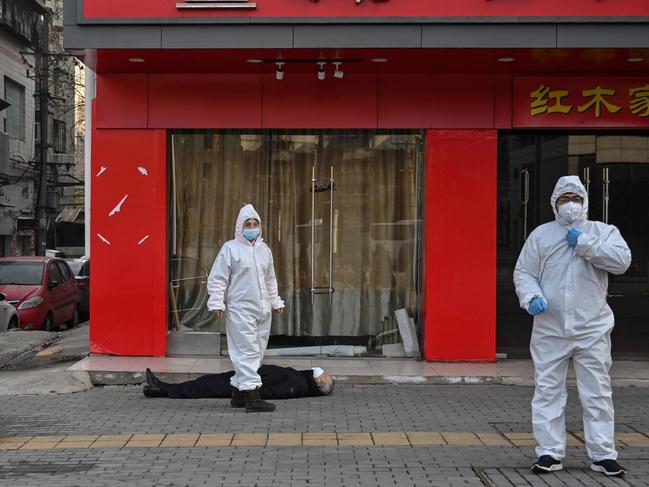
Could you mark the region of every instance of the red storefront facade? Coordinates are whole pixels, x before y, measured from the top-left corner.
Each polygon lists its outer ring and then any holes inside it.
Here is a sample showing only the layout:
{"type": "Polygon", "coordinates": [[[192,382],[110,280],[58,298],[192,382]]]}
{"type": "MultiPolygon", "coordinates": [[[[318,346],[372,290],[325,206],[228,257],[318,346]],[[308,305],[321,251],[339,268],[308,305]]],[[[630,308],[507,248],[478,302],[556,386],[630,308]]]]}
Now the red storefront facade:
{"type": "Polygon", "coordinates": [[[170,152],[170,134],[175,130],[218,131],[419,130],[425,139],[421,207],[423,235],[418,330],[426,360],[494,361],[496,356],[498,253],[499,134],[514,130],[646,130],[649,120],[645,97],[649,88],[649,1],[606,2],[587,0],[576,2],[462,0],[448,2],[344,0],[278,0],[239,4],[237,8],[185,8],[175,1],[80,0],[66,9],[66,46],[97,73],[97,95],[93,108],[91,191],[91,254],[93,273],[91,296],[91,352],[99,354],[166,356],[169,314],[170,152]],[[342,63],[345,77],[335,78],[330,71],[336,61],[342,63]],[[328,71],[324,80],[315,76],[320,61],[328,71]],[[282,79],[276,73],[280,61],[284,72],[282,79]]]}

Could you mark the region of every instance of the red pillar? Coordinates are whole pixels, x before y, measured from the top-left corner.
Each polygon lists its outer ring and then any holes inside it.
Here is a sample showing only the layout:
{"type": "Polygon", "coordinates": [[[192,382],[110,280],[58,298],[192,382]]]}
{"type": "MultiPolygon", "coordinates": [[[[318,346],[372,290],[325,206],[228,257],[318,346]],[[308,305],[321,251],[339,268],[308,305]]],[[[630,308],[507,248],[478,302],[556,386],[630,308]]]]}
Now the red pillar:
{"type": "Polygon", "coordinates": [[[497,132],[493,130],[429,130],[427,134],[427,151],[425,188],[424,337],[424,358],[429,360],[495,361],[496,311],[496,208],[497,174],[497,132]]]}
{"type": "Polygon", "coordinates": [[[166,353],[167,287],[167,207],[166,130],[124,130],[98,129],[93,131],[92,146],[92,172],[85,177],[92,177],[91,194],[91,307],[90,352],[100,354],[162,356],[166,353]]]}

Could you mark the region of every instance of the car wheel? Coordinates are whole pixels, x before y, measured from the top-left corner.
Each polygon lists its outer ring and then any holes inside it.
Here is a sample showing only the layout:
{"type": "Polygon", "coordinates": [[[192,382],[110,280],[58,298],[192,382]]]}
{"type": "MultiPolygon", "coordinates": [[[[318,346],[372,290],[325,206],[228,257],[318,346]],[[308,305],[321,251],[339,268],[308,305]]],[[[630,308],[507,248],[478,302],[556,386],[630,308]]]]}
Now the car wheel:
{"type": "Polygon", "coordinates": [[[8,324],[8,328],[6,329],[15,329],[19,327],[19,321],[17,317],[15,316],[13,316],[10,320],[8,324]]]}
{"type": "Polygon", "coordinates": [[[72,318],[66,322],[67,328],[68,329],[75,327],[79,324],[79,311],[78,307],[76,307],[72,318]]]}
{"type": "Polygon", "coordinates": [[[54,326],[53,319],[53,318],[50,312],[46,316],[45,320],[41,328],[43,331],[47,331],[49,332],[53,331],[54,326]]]}

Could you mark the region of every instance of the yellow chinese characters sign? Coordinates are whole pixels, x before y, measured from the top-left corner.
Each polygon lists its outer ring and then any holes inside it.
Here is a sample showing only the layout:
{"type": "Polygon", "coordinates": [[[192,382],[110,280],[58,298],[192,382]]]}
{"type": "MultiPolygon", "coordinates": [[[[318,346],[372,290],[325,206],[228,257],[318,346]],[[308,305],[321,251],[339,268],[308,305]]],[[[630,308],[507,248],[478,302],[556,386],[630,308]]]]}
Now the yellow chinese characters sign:
{"type": "Polygon", "coordinates": [[[514,81],[513,127],[558,127],[581,126],[644,127],[649,127],[649,78],[625,77],[592,78],[582,77],[548,77],[544,78],[530,77],[518,77],[514,81]]]}

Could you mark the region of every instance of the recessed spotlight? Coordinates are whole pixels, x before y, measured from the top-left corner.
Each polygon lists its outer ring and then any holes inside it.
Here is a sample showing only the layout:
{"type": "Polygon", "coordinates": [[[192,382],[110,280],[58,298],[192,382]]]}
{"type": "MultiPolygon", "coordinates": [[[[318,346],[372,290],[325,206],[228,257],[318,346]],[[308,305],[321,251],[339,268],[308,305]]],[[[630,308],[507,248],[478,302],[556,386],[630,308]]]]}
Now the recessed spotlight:
{"type": "Polygon", "coordinates": [[[283,80],[284,78],[284,62],[276,62],[276,71],[275,76],[277,80],[283,80]]]}
{"type": "Polygon", "coordinates": [[[129,62],[136,63],[140,63],[144,62],[144,58],[134,57],[133,58],[129,58],[129,62]]]}
{"type": "Polygon", "coordinates": [[[325,80],[326,76],[325,68],[326,62],[318,62],[317,76],[318,80],[325,80]]]}
{"type": "Polygon", "coordinates": [[[255,64],[258,63],[262,63],[263,61],[261,59],[251,58],[249,59],[247,59],[246,62],[255,64]]]}
{"type": "Polygon", "coordinates": [[[388,62],[388,59],[386,58],[382,58],[378,57],[376,58],[372,58],[371,61],[375,63],[384,63],[388,62]]]}
{"type": "Polygon", "coordinates": [[[515,58],[511,57],[503,57],[496,59],[500,62],[511,62],[515,61],[515,58]]]}
{"type": "Polygon", "coordinates": [[[344,73],[342,69],[340,67],[342,63],[343,62],[334,62],[331,64],[333,64],[335,68],[333,73],[333,77],[338,79],[342,79],[344,77],[344,73]]]}
{"type": "Polygon", "coordinates": [[[640,62],[644,61],[644,58],[640,57],[630,57],[626,60],[629,62],[633,62],[632,63],[636,62],[640,62]]]}

